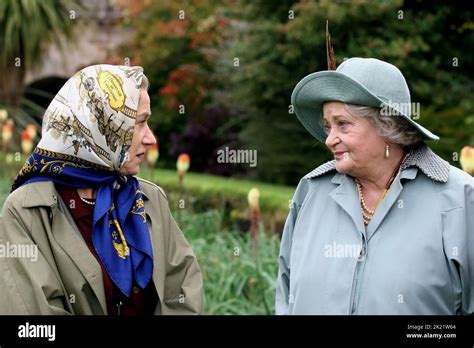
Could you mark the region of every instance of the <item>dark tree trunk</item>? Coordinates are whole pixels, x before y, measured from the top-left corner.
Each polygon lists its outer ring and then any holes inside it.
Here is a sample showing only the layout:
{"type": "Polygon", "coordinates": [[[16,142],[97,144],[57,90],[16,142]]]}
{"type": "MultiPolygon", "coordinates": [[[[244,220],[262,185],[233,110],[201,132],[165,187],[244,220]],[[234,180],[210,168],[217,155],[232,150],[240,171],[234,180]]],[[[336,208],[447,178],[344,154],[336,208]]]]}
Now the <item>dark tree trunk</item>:
{"type": "Polygon", "coordinates": [[[7,63],[0,68],[0,104],[15,108],[20,106],[21,99],[24,89],[24,81],[26,69],[25,70],[24,62],[19,62],[22,64],[19,66],[15,66],[15,58],[11,58],[7,60],[7,63]]]}

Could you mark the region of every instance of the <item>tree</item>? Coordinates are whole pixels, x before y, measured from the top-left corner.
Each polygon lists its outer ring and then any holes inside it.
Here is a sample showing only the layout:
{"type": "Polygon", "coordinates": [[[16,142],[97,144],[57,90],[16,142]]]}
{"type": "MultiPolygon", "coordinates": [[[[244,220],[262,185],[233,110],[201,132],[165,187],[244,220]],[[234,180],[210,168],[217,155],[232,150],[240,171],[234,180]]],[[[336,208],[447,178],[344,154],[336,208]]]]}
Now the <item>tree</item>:
{"type": "Polygon", "coordinates": [[[421,103],[421,116],[419,122],[442,137],[442,141],[429,144],[443,157],[458,165],[452,154],[474,139],[474,106],[472,102],[474,61],[471,52],[474,44],[472,18],[472,9],[462,3],[406,1],[310,1],[303,0],[295,2],[289,1],[277,6],[267,6],[266,2],[247,2],[241,11],[235,11],[235,18],[239,20],[240,35],[230,45],[233,49],[228,58],[239,57],[239,69],[228,68],[222,75],[231,79],[233,106],[239,104],[242,119],[245,123],[240,139],[248,146],[258,150],[258,177],[269,181],[296,183],[300,177],[322,162],[330,158],[330,154],[308,134],[291,113],[290,98],[293,88],[301,78],[314,71],[326,70],[325,23],[329,20],[332,40],[339,65],[347,57],[375,57],[395,64],[404,74],[411,90],[412,102],[421,103]]]}
{"type": "Polygon", "coordinates": [[[40,65],[47,45],[52,41],[60,46],[62,38],[71,39],[73,35],[72,28],[72,22],[70,17],[73,3],[68,0],[1,0],[0,5],[0,59],[0,103],[12,106],[19,106],[20,100],[24,87],[24,78],[27,70],[40,65]]]}
{"type": "MultiPolygon", "coordinates": [[[[211,168],[216,148],[226,146],[258,151],[258,167],[246,170],[246,175],[277,183],[296,184],[300,177],[331,157],[325,146],[313,138],[298,121],[290,103],[291,92],[301,78],[315,71],[326,70],[325,25],[328,19],[338,65],[347,57],[375,57],[397,65],[405,76],[411,89],[412,101],[421,105],[420,123],[442,137],[442,141],[430,143],[434,150],[454,165],[458,165],[453,154],[474,140],[474,106],[472,102],[474,58],[470,53],[474,45],[472,10],[462,3],[451,3],[408,0],[374,1],[285,0],[276,2],[241,0],[211,1],[178,1],[165,0],[151,3],[130,23],[139,33],[121,54],[144,66],[152,82],[150,93],[156,116],[153,125],[163,140],[163,157],[183,152],[190,153],[194,164],[192,170],[219,172],[219,168],[211,168]],[[185,107],[185,114],[180,114],[180,108],[185,107]]],[[[174,166],[175,156],[169,163],[174,166]]]]}
{"type": "Polygon", "coordinates": [[[215,161],[211,161],[220,143],[232,138],[232,132],[219,131],[225,120],[227,113],[213,105],[211,92],[220,88],[214,77],[215,62],[223,41],[222,30],[227,24],[222,14],[222,1],[209,0],[199,1],[178,1],[165,0],[157,2],[151,2],[147,4],[131,18],[129,25],[135,32],[133,39],[121,48],[118,53],[122,58],[129,57],[132,63],[142,65],[151,82],[149,92],[155,117],[151,118],[151,127],[161,140],[161,163],[165,163],[170,167],[174,167],[177,155],[182,152],[188,153],[192,159],[191,164],[193,170],[216,173],[230,173],[227,169],[217,168],[215,161]]]}

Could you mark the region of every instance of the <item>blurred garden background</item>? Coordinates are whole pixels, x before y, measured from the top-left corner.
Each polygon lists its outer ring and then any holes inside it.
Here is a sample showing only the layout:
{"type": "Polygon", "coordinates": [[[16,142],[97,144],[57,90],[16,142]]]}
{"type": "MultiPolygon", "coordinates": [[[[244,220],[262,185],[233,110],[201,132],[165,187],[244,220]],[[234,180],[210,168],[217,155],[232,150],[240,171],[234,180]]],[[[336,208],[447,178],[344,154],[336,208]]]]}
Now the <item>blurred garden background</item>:
{"type": "Polygon", "coordinates": [[[325,25],[327,19],[338,64],[348,57],[375,57],[395,64],[404,74],[411,90],[412,102],[420,103],[420,123],[442,138],[429,144],[432,150],[458,168],[461,148],[474,145],[474,56],[474,23],[469,2],[394,0],[389,1],[227,0],[108,0],[88,1],[48,0],[0,0],[0,121],[1,133],[0,174],[0,201],[2,205],[9,192],[13,178],[40,138],[43,111],[64,82],[78,70],[89,65],[101,63],[143,66],[149,81],[153,115],[149,123],[160,144],[149,152],[146,166],[139,175],[162,186],[167,193],[172,211],[198,256],[204,275],[207,314],[273,314],[279,241],[294,188],[303,175],[331,158],[330,153],[304,130],[294,115],[290,100],[292,89],[301,78],[312,72],[326,69],[325,25]],[[257,151],[256,165],[218,162],[218,152],[227,149],[257,151]],[[182,181],[176,169],[178,156],[181,160],[182,181]]]}

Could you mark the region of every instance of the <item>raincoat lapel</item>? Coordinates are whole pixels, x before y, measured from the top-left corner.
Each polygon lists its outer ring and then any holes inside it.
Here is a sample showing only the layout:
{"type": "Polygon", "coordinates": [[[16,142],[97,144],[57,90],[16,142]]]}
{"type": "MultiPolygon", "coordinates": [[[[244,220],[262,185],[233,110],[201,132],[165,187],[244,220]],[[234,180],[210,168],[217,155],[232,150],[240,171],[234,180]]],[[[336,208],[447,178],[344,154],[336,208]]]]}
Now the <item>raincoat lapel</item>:
{"type": "MultiPolygon", "coordinates": [[[[155,233],[150,235],[154,256],[154,265],[152,279],[159,297],[160,301],[163,301],[165,293],[164,285],[166,276],[166,271],[165,267],[166,263],[165,256],[165,251],[163,247],[166,243],[162,237],[163,233],[155,233]]],[[[165,227],[159,222],[163,220],[157,216],[151,217],[157,211],[148,204],[149,199],[142,189],[142,194],[145,206],[145,213],[147,221],[148,230],[152,231],[154,227],[156,231],[165,227]],[[153,220],[155,224],[159,224],[159,226],[153,226],[153,220]]],[[[155,310],[155,314],[160,314],[160,305],[158,304],[155,310]]]]}
{"type": "Polygon", "coordinates": [[[356,188],[355,184],[352,179],[345,175],[338,173],[336,173],[331,181],[332,182],[340,185],[330,193],[330,197],[348,214],[357,230],[362,234],[365,233],[359,202],[356,188]]]}
{"type": "Polygon", "coordinates": [[[53,236],[63,250],[73,261],[77,266],[78,270],[82,273],[94,292],[101,306],[104,313],[107,313],[104,287],[102,273],[100,265],[87,247],[86,243],[85,243],[74,229],[73,225],[74,221],[68,221],[64,213],[61,213],[57,207],[53,211],[53,215],[52,230],[53,236]]]}
{"type": "Polygon", "coordinates": [[[408,169],[401,172],[399,178],[393,182],[392,186],[376,211],[369,224],[367,227],[367,240],[369,241],[376,232],[383,220],[391,210],[394,204],[399,204],[399,201],[397,201],[402,191],[403,186],[400,179],[413,179],[416,177],[418,169],[415,167],[413,167],[408,169]]]}

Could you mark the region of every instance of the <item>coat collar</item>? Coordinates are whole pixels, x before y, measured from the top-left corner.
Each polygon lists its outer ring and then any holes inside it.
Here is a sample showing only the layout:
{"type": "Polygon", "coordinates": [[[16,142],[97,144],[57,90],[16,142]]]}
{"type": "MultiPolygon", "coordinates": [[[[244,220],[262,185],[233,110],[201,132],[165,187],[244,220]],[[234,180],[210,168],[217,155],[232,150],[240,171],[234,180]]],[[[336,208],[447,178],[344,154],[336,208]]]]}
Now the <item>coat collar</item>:
{"type": "MultiPolygon", "coordinates": [[[[435,181],[446,183],[448,180],[450,167],[449,163],[441,158],[432,151],[427,145],[423,144],[418,147],[411,150],[409,155],[406,160],[402,164],[402,171],[414,167],[420,169],[426,176],[435,181]]],[[[336,161],[332,160],[321,165],[302,178],[306,179],[311,179],[336,170],[336,161]]],[[[333,179],[340,182],[339,175],[333,179]]]]}
{"type": "Polygon", "coordinates": [[[25,197],[22,205],[24,208],[28,208],[40,206],[45,206],[52,207],[58,204],[57,197],[57,193],[54,186],[54,183],[50,181],[44,181],[42,182],[37,182],[25,185],[25,189],[27,192],[24,197],[25,197]]]}

